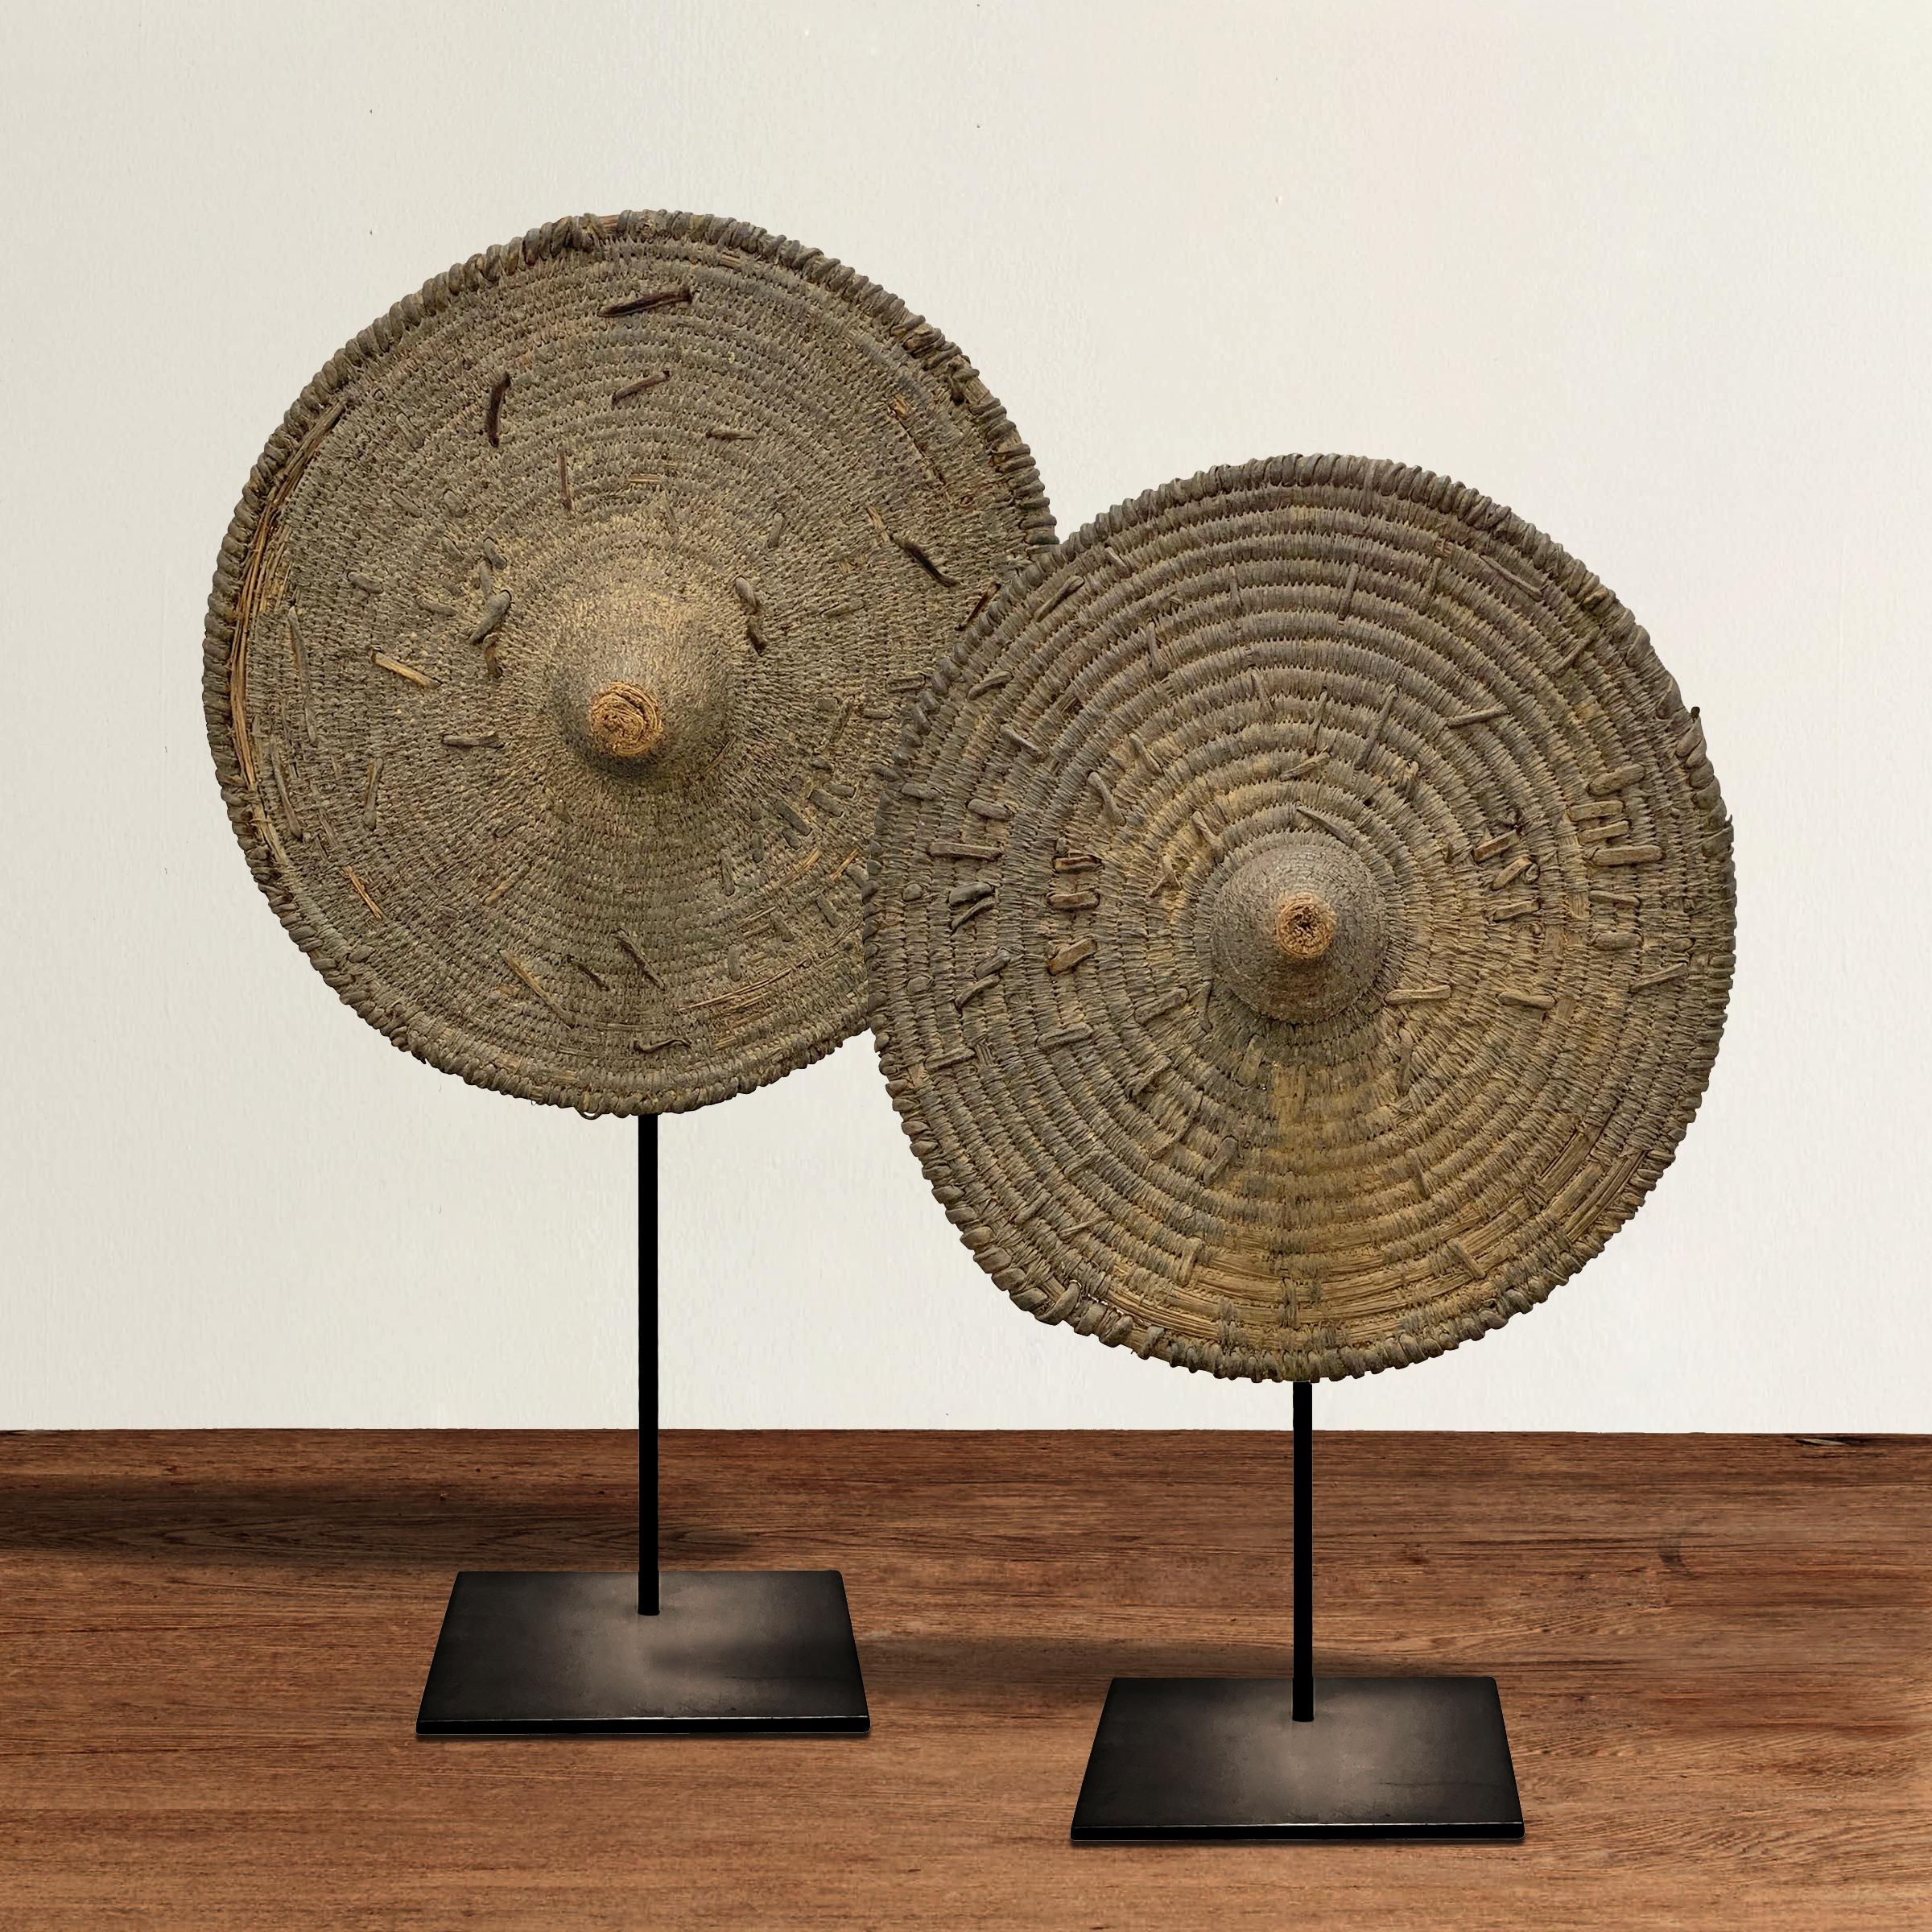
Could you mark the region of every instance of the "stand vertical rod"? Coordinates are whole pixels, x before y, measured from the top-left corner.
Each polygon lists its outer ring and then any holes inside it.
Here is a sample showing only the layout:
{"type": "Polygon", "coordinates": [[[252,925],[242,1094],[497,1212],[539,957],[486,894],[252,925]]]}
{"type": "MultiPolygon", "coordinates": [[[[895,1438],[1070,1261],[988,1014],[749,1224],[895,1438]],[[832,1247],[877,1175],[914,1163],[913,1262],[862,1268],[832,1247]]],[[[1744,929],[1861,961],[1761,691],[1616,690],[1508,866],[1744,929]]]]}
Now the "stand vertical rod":
{"type": "Polygon", "coordinates": [[[1294,1721],[1311,1721],[1315,1715],[1312,1654],[1312,1384],[1298,1381],[1293,1385],[1293,1661],[1291,1718],[1294,1721]]]}
{"type": "Polygon", "coordinates": [[[654,1113],[638,1117],[638,1609],[640,1615],[655,1616],[660,1610],[659,1545],[658,1189],[658,1120],[654,1113]]]}

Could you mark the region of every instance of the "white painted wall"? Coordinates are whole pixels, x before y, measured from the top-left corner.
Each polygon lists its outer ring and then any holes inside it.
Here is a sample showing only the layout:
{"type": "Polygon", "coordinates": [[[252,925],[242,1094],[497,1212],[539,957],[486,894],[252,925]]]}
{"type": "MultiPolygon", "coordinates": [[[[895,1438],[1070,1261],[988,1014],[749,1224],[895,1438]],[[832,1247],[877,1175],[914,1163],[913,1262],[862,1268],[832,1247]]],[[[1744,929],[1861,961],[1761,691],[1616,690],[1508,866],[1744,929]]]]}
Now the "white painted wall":
{"type": "MultiPolygon", "coordinates": [[[[630,1414],[634,1131],[472,1091],[400,1055],[335,1001],[258,900],[219,809],[198,708],[200,621],[218,541],[250,464],[288,400],[340,342],[450,261],[564,211],[666,205],[737,214],[826,248],[900,293],[967,346],[1034,445],[1064,529],[1174,473],[1274,451],[1340,449],[1423,462],[1508,501],[1587,559],[1640,614],[1706,724],[1740,833],[1740,967],[1731,1027],[1703,1117],[1646,1211],[1547,1307],[1439,1363],[1324,1394],[1327,1422],[1406,1426],[1893,1430],[1932,1428],[1927,1183],[1932,655],[1925,597],[1932,523],[1932,27],[1920,6],[1370,4],[1220,6],[395,6],[10,8],[0,24],[0,1425],[620,1423],[630,1414]]],[[[1249,1425],[1285,1421],[1283,1392],[1217,1385],[1026,1320],[978,1274],[925,1191],[862,1042],[766,1093],[664,1125],[665,1418],[675,1424],[1249,1425]]]]}

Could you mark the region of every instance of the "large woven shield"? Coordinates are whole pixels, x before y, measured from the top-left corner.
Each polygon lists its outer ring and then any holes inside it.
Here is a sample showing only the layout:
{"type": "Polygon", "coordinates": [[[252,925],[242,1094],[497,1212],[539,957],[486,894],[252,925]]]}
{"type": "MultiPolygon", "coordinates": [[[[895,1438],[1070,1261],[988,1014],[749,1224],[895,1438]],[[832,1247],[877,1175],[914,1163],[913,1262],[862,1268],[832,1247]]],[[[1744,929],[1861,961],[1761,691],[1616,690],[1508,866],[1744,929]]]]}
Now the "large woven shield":
{"type": "Polygon", "coordinates": [[[1443,478],[1389,464],[1318,456],[1212,472],[1125,503],[1028,569],[968,630],[909,720],[872,851],[866,929],[878,1047],[894,1101],[941,1203],[980,1262],[1024,1310],[1147,1355],[1224,1376],[1298,1380],[1352,1374],[1432,1356],[1535,1304],[1595,1254],[1658,1179],[1695,1111],[1718,1046],[1734,960],[1732,833],[1698,723],[1630,613],[1581,564],[1501,506],[1443,478]]]}
{"type": "Polygon", "coordinates": [[[347,345],[302,393],[254,471],[222,551],[206,621],[204,690],[210,738],[231,819],[256,878],[292,935],[343,998],[402,1047],[480,1084],[592,1113],[689,1108],[754,1087],[828,1051],[863,1020],[858,888],[878,782],[908,692],[1052,525],[1030,456],[964,356],[896,299],[823,255],[736,222],[676,214],[559,221],[440,275],[347,345]]]}

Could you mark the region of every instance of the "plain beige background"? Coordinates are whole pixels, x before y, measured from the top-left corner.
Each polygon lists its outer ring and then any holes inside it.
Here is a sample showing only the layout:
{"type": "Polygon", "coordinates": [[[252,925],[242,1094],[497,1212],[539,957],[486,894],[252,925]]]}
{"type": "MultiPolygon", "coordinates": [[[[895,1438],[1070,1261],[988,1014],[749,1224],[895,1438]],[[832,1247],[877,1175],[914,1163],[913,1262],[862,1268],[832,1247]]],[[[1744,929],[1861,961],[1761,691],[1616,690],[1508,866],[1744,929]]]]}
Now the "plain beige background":
{"type": "MultiPolygon", "coordinates": [[[[287,403],[338,344],[451,261],[564,212],[666,205],[740,215],[835,253],[906,298],[967,347],[1034,446],[1064,529],[1175,473],[1276,451],[1338,449],[1422,462],[1502,497],[1589,562],[1637,612],[1705,721],[1738,829],[1741,963],[1730,1029],[1704,1114],[1645,1212],[1547,1306],[1437,1364],[1323,1393],[1325,1422],[1411,1426],[1889,1430],[1929,1427],[1927,861],[1932,860],[1931,403],[1932,29],[1919,6],[1348,4],[1213,6],[409,6],[8,8],[0,20],[0,1424],[621,1423],[631,1414],[634,1130],[473,1092],[400,1055],[336,1001],[259,901],[219,809],[198,708],[200,617],[217,546],[250,464],[287,403]]],[[[1286,1422],[1286,1391],[1216,1385],[1030,1322],[980,1276],[926,1192],[862,1041],[763,1094],[664,1125],[664,1414],[675,1424],[1261,1424],[1286,1422]]]]}

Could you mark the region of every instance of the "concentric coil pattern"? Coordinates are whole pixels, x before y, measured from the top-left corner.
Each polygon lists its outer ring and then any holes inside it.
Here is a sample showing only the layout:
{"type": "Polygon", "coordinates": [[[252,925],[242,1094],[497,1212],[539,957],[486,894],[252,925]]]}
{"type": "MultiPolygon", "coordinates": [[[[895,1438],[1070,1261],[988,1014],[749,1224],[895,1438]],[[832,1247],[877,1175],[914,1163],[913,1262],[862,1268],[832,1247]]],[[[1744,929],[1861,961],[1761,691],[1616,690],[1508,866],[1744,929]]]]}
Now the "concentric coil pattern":
{"type": "Polygon", "coordinates": [[[223,549],[206,625],[204,691],[212,745],[233,821],[256,877],[291,932],[341,996],[402,1047],[478,1084],[592,1113],[693,1107],[755,1086],[825,1053],[863,1019],[858,888],[879,779],[906,703],[944,646],[1053,529],[1031,457],[965,357],[898,301],[827,258],[737,222],[650,213],[555,223],[440,276],[345,347],[303,392],[255,468],[223,549]]]}
{"type": "Polygon", "coordinates": [[[1655,1183],[1696,1108],[1719,1038],[1734,959],[1732,834],[1698,724],[1630,615],[1587,570],[1502,507],[1414,469],[1323,456],[1211,473],[1124,505],[1033,567],[976,624],[915,707],[872,848],[865,931],[880,1055],[911,1143],[962,1237],[1022,1308],[1142,1353],[1225,1376],[1297,1380],[1360,1373],[1438,1354],[1538,1302],[1596,1252],[1655,1183]]]}

